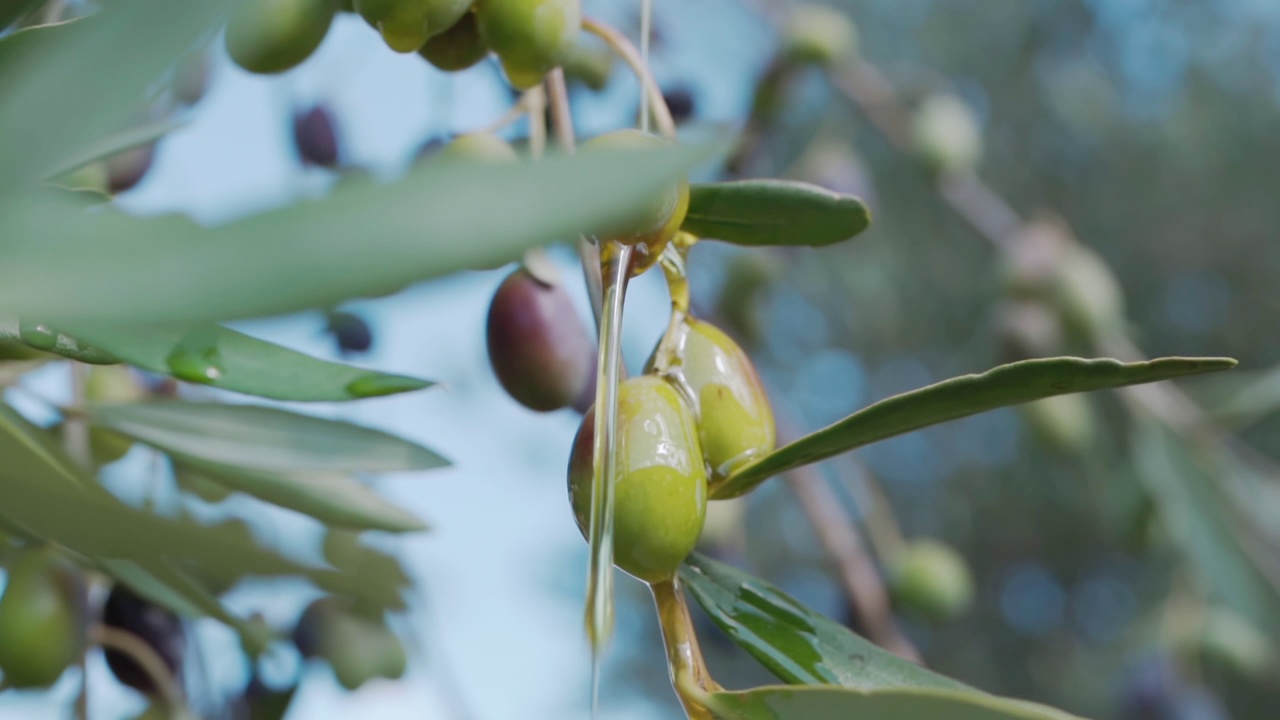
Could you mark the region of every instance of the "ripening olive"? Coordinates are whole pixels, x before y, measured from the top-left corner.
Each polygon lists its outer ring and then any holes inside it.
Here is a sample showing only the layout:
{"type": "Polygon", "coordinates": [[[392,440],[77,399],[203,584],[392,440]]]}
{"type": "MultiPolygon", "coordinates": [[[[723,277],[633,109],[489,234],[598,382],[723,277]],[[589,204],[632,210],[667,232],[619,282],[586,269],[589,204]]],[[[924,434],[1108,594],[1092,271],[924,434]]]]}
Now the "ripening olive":
{"type": "Polygon", "coordinates": [[[856,52],[858,37],[857,31],[847,14],[831,7],[811,4],[800,4],[792,13],[788,20],[783,39],[783,55],[794,63],[828,65],[851,56],[856,52]]]}
{"type": "Polygon", "coordinates": [[[109,192],[115,194],[126,192],[139,184],[149,171],[154,161],[155,151],[155,143],[150,143],[119,152],[105,160],[107,180],[106,185],[109,192]]]}
{"type": "Polygon", "coordinates": [[[489,309],[487,321],[487,346],[490,363],[500,383],[517,402],[534,411],[551,411],[571,405],[583,395],[595,371],[595,346],[563,286],[542,281],[526,269],[520,268],[507,277],[497,290],[489,309]]]}
{"type": "Polygon", "coordinates": [[[605,45],[587,45],[579,43],[566,56],[562,61],[562,67],[566,81],[571,84],[579,84],[593,91],[599,92],[606,88],[613,69],[615,53],[605,45]]]}
{"type": "Polygon", "coordinates": [[[0,670],[7,685],[18,688],[39,688],[51,686],[68,667],[79,659],[85,645],[84,588],[78,574],[48,548],[16,552],[8,558],[8,581],[0,600],[0,670]]]}
{"type": "Polygon", "coordinates": [[[211,60],[209,52],[202,50],[190,55],[182,60],[176,68],[172,82],[174,96],[181,103],[188,106],[197,104],[205,95],[209,85],[211,60]]]}
{"type": "MultiPolygon", "coordinates": [[[[643,376],[626,380],[618,388],[617,469],[614,524],[614,563],[621,569],[648,583],[668,580],[697,543],[704,523],[707,503],[707,476],[693,416],[678,392],[669,383],[655,376],[643,376]]],[[[568,473],[570,500],[577,523],[584,536],[588,533],[591,499],[595,409],[586,414],[574,442],[568,473]]]]}
{"type": "Polygon", "coordinates": [[[478,0],[475,5],[480,34],[486,46],[498,55],[511,85],[522,90],[536,86],[549,71],[563,63],[574,46],[580,30],[581,16],[580,0],[478,0]]]}
{"type": "Polygon", "coordinates": [[[691,318],[674,332],[679,333],[674,343],[681,363],[672,371],[687,387],[697,404],[701,445],[713,478],[723,478],[747,463],[772,451],[776,445],[776,428],[771,406],[754,366],[744,351],[725,333],[710,323],[691,318]]]}
{"type": "Polygon", "coordinates": [[[295,112],[292,123],[294,145],[302,164],[330,168],[337,167],[340,161],[340,148],[337,130],[332,113],[325,104],[318,104],[303,112],[295,112]]]}
{"type": "Polygon", "coordinates": [[[937,93],[926,98],[918,108],[913,119],[912,132],[916,151],[929,167],[935,171],[945,173],[975,169],[983,153],[983,140],[978,120],[973,111],[962,99],[949,93],[937,93]]]}
{"type": "Polygon", "coordinates": [[[695,98],[691,90],[684,86],[677,86],[663,91],[663,98],[669,109],[674,120],[677,124],[685,122],[694,116],[696,108],[695,98]]]}
{"type": "Polygon", "coordinates": [[[896,605],[930,620],[939,621],[954,619],[968,610],[972,603],[974,593],[973,582],[965,559],[947,544],[932,540],[918,540],[910,543],[896,553],[890,562],[889,575],[890,592],[896,605]]]}
{"type": "Polygon", "coordinates": [[[446,31],[460,20],[470,7],[472,0],[356,0],[355,5],[361,16],[382,35],[384,42],[394,51],[404,53],[416,52],[433,36],[446,31]]]}
{"type": "Polygon", "coordinates": [[[467,12],[452,26],[443,32],[429,39],[419,50],[419,54],[437,68],[444,71],[453,72],[459,71],[472,67],[484,59],[488,51],[480,35],[475,13],[467,12]]]}
{"type": "MultiPolygon", "coordinates": [[[[637,262],[642,266],[650,265],[658,259],[666,245],[674,236],[684,221],[689,201],[689,187],[687,181],[682,181],[664,191],[647,204],[645,208],[613,227],[604,230],[599,235],[626,244],[644,247],[645,255],[637,262]]],[[[595,137],[583,144],[583,151],[658,148],[669,146],[669,141],[635,129],[626,129],[595,137]]]]}
{"type": "Polygon", "coordinates": [[[328,314],[327,327],[328,332],[332,334],[340,352],[344,354],[368,352],[372,347],[374,338],[372,330],[366,321],[360,316],[353,313],[340,311],[333,311],[328,314]]]}
{"type": "Polygon", "coordinates": [[[402,677],[407,665],[406,651],[400,641],[381,619],[349,611],[335,597],[317,599],[304,612],[293,634],[293,641],[303,657],[317,657],[328,661],[341,685],[348,690],[354,690],[375,677],[394,679],[402,677]]]}
{"type": "MultiPolygon", "coordinates": [[[[181,619],[170,611],[139,596],[123,585],[116,585],[111,591],[105,603],[102,613],[103,624],[132,634],[150,646],[163,661],[173,678],[180,679],[183,655],[186,647],[186,635],[181,619]]],[[[113,648],[105,648],[105,659],[109,668],[120,682],[145,694],[154,694],[158,689],[149,674],[129,655],[113,648]]]]}
{"type": "Polygon", "coordinates": [[[320,45],[327,33],[336,12],[336,0],[236,0],[230,14],[225,35],[225,44],[228,52],[235,63],[247,71],[262,74],[280,73],[295,67],[309,57],[320,45]]]}

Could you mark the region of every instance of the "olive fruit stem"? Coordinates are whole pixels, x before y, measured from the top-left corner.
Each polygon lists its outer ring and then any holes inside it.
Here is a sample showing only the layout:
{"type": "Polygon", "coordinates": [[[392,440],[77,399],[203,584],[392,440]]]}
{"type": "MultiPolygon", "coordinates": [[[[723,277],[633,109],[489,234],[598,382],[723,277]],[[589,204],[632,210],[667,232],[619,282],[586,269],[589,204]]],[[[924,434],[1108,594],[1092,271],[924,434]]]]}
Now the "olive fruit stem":
{"type": "Polygon", "coordinates": [[[489,124],[467,134],[495,133],[520,120],[530,109],[530,94],[540,92],[540,88],[534,88],[523,93],[507,110],[504,114],[489,124]]]}
{"type": "MultiPolygon", "coordinates": [[[[576,139],[563,70],[557,67],[546,76],[545,85],[553,128],[558,142],[566,153],[573,154],[576,149],[576,139]]],[[[596,246],[584,236],[579,236],[576,244],[597,331],[600,327],[603,307],[603,282],[599,254],[596,246]]]]}
{"type": "Polygon", "coordinates": [[[93,624],[89,630],[90,643],[116,650],[129,656],[148,676],[158,690],[160,698],[169,709],[181,708],[184,702],[175,680],[160,655],[142,639],[124,630],[100,624],[93,624]]]}
{"type": "Polygon", "coordinates": [[[535,159],[542,157],[545,151],[547,138],[546,115],[547,103],[544,88],[540,85],[531,89],[524,94],[524,105],[527,111],[529,119],[529,132],[530,154],[535,159]]]}
{"type": "Polygon", "coordinates": [[[713,716],[706,706],[705,698],[708,692],[721,689],[710,676],[701,652],[686,601],[677,579],[674,577],[668,580],[652,584],[650,588],[654,598],[666,652],[671,681],[689,720],[713,720],[713,716]]]}
{"type": "Polygon", "coordinates": [[[652,104],[652,114],[661,134],[668,139],[676,138],[676,125],[659,86],[635,46],[621,33],[611,26],[585,16],[582,21],[583,29],[599,37],[632,69],[641,85],[642,93],[646,93],[652,104]]]}

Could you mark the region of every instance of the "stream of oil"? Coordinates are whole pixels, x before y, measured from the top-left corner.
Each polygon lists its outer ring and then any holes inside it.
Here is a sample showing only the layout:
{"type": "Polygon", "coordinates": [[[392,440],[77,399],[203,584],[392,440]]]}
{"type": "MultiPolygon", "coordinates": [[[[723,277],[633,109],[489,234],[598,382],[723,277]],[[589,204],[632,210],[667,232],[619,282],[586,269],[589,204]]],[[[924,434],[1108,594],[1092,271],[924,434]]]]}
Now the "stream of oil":
{"type": "Polygon", "coordinates": [[[592,501],[589,532],[590,554],[585,622],[592,653],[592,719],[598,717],[599,688],[604,650],[614,628],[613,573],[613,513],[617,466],[616,447],[618,386],[621,381],[621,334],[624,300],[633,251],[631,247],[611,243],[602,250],[603,282],[603,311],[601,316],[593,456],[592,501]]]}
{"type": "MultiPolygon", "coordinates": [[[[599,694],[605,649],[614,629],[613,555],[614,493],[617,476],[616,438],[617,424],[618,386],[622,380],[621,339],[624,300],[632,263],[633,248],[615,243],[602,244],[600,248],[603,282],[599,333],[600,337],[593,456],[592,503],[589,526],[590,553],[585,620],[592,654],[591,689],[591,720],[599,718],[599,694]]],[[[652,0],[641,0],[641,62],[647,67],[652,19],[652,0]]],[[[640,130],[648,132],[650,123],[649,98],[641,78],[640,130]]]]}

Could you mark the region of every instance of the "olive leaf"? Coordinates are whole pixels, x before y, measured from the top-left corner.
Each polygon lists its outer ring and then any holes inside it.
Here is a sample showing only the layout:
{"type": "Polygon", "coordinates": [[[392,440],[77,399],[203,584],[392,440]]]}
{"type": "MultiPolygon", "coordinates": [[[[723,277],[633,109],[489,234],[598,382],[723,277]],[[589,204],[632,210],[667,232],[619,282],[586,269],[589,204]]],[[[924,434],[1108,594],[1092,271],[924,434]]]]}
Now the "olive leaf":
{"type": "Polygon", "coordinates": [[[0,5],[0,29],[5,28],[17,20],[27,11],[36,5],[37,0],[8,0],[0,5]]]}
{"type": "Polygon", "coordinates": [[[780,720],[841,720],[852,717],[932,720],[938,718],[973,720],[1066,720],[1074,716],[1041,705],[994,696],[929,671],[872,644],[841,625],[809,609],[765,581],[704,556],[693,555],[680,570],[680,579],[718,627],[791,687],[762,687],[744,691],[712,693],[707,699],[709,708],[723,719],[776,718],[780,720]]]}
{"type": "Polygon", "coordinates": [[[848,720],[852,718],[875,718],[881,720],[1071,720],[1081,720],[1076,716],[1033,702],[1004,699],[974,691],[953,691],[933,689],[903,689],[863,691],[848,688],[815,686],[805,687],[780,686],[711,693],[708,699],[708,707],[720,720],[848,720]]]}
{"type": "Polygon", "coordinates": [[[5,62],[0,49],[0,158],[0,202],[9,201],[15,191],[30,187],[61,168],[100,138],[125,125],[144,104],[148,94],[181,55],[218,28],[227,1],[175,2],[168,0],[115,0],[103,4],[95,14],[80,20],[21,31],[6,39],[6,44],[21,34],[26,41],[13,62],[5,62]]]}
{"type": "Polygon", "coordinates": [[[491,165],[443,158],[421,164],[391,185],[358,178],[341,184],[325,198],[300,203],[214,227],[204,227],[182,216],[134,217],[112,208],[87,209],[62,193],[31,193],[14,200],[0,217],[0,304],[8,313],[51,321],[182,323],[268,315],[330,305],[347,298],[396,292],[408,284],[468,269],[490,268],[519,258],[525,250],[618,221],[716,148],[682,146],[649,150],[606,150],[512,165],[491,165]]]}
{"type": "Polygon", "coordinates": [[[383,498],[372,489],[346,473],[328,470],[292,471],[259,469],[209,461],[170,451],[170,458],[179,469],[197,472],[201,477],[276,505],[300,512],[332,527],[381,530],[389,532],[415,532],[428,529],[422,521],[401,507],[383,498]]]}
{"type": "Polygon", "coordinates": [[[815,185],[796,181],[765,179],[693,185],[690,189],[689,208],[681,229],[698,236],[746,246],[824,246],[844,241],[865,231],[870,223],[870,211],[858,198],[833,192],[815,185]]]}
{"type": "MultiPolygon", "coordinates": [[[[233,391],[272,399],[296,401],[344,401],[418,390],[433,385],[431,381],[367,370],[340,363],[323,360],[220,326],[206,326],[199,335],[199,348],[194,347],[192,339],[197,334],[180,328],[79,324],[59,328],[58,343],[51,351],[83,362],[109,360],[122,361],[146,370],[233,391]],[[202,376],[192,373],[192,363],[207,363],[215,372],[202,376]],[[185,355],[190,359],[185,368],[174,360],[185,355]]],[[[13,329],[0,327],[0,337],[13,336],[13,329]]]]}
{"type": "Polygon", "coordinates": [[[796,467],[810,464],[871,443],[925,427],[998,408],[1064,394],[1128,386],[1229,369],[1238,363],[1230,358],[1162,358],[1145,362],[1125,363],[1111,359],[1061,358],[1029,360],[1000,366],[981,374],[965,375],[879,401],[827,427],[791,443],[739,469],[711,491],[714,498],[728,498],[742,495],[769,478],[796,467]]]}
{"type": "Polygon", "coordinates": [[[247,405],[174,401],[157,401],[131,404],[89,406],[85,411],[91,421],[161,450],[200,460],[268,471],[391,472],[445,467],[449,462],[427,448],[388,433],[342,421],[321,418],[276,408],[247,405]]]}

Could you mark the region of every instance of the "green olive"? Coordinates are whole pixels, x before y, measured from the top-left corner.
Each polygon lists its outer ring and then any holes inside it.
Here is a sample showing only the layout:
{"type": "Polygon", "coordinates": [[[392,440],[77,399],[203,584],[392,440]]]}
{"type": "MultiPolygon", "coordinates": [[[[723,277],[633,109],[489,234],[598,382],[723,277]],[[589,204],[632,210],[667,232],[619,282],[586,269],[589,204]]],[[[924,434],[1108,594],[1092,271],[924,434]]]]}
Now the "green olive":
{"type": "Polygon", "coordinates": [[[249,72],[264,74],[280,73],[295,67],[309,57],[320,45],[328,31],[336,12],[336,0],[236,0],[229,17],[225,39],[226,49],[235,63],[249,72]]]}
{"type": "Polygon", "coordinates": [[[828,65],[851,56],[856,52],[858,38],[856,29],[846,13],[834,8],[821,5],[803,4],[795,8],[788,20],[783,39],[783,55],[795,63],[828,65]]]}
{"type": "MultiPolygon", "coordinates": [[[[619,568],[648,583],[668,580],[695,546],[705,521],[707,498],[707,478],[693,416],[677,391],[667,382],[653,375],[627,379],[619,388],[614,544],[614,562],[619,568]]],[[[574,443],[569,470],[569,495],[575,518],[584,536],[588,533],[591,495],[594,430],[594,408],[586,414],[574,443]]]]}
{"type": "Polygon", "coordinates": [[[563,63],[574,46],[580,32],[581,20],[580,0],[476,0],[476,10],[480,33],[486,46],[497,54],[512,86],[522,90],[536,86],[548,72],[563,63]]]}
{"type": "Polygon", "coordinates": [[[450,28],[428,40],[419,50],[419,54],[437,68],[444,71],[453,72],[459,71],[472,67],[484,59],[488,51],[480,35],[475,14],[468,12],[450,28]]]}
{"type": "Polygon", "coordinates": [[[700,440],[713,478],[723,478],[747,463],[772,451],[776,445],[776,427],[770,403],[754,366],[742,348],[720,329],[709,323],[691,318],[674,332],[679,365],[671,370],[686,387],[698,406],[700,440]]]}
{"type": "Polygon", "coordinates": [[[910,543],[896,553],[891,561],[889,570],[890,590],[895,604],[926,619],[940,621],[953,619],[966,612],[972,604],[974,592],[973,582],[965,559],[949,545],[935,540],[918,540],[910,543]]]}
{"type": "Polygon", "coordinates": [[[384,41],[392,50],[402,53],[414,52],[422,48],[429,38],[445,31],[457,23],[469,9],[472,0],[355,0],[355,6],[360,15],[382,35],[384,41]]]}
{"type": "MultiPolygon", "coordinates": [[[[665,247],[677,233],[686,216],[689,200],[689,187],[687,181],[682,180],[677,184],[668,188],[650,201],[642,210],[612,227],[604,229],[600,234],[608,239],[644,248],[644,256],[637,261],[641,270],[657,261],[665,247]]],[[[583,144],[583,151],[659,148],[671,146],[669,141],[635,129],[626,129],[598,136],[583,144]]]]}
{"type": "Polygon", "coordinates": [[[354,690],[370,680],[378,677],[396,679],[402,676],[407,667],[407,656],[402,643],[380,617],[354,612],[333,597],[317,599],[306,609],[293,633],[293,641],[303,657],[319,657],[328,662],[340,684],[348,690],[354,690]]]}
{"type": "Polygon", "coordinates": [[[978,120],[970,106],[957,96],[947,93],[938,93],[926,98],[917,110],[912,123],[913,140],[918,154],[933,170],[942,173],[972,170],[980,163],[983,152],[983,138],[978,120]]]}
{"type": "Polygon", "coordinates": [[[77,574],[50,549],[25,550],[9,557],[8,579],[0,604],[0,670],[6,683],[17,688],[47,688],[58,680],[66,669],[79,659],[85,645],[84,590],[77,574]]]}
{"type": "Polygon", "coordinates": [[[515,150],[509,143],[493,134],[485,132],[476,132],[458,136],[435,153],[434,158],[462,159],[494,163],[516,162],[519,158],[515,150]]]}

